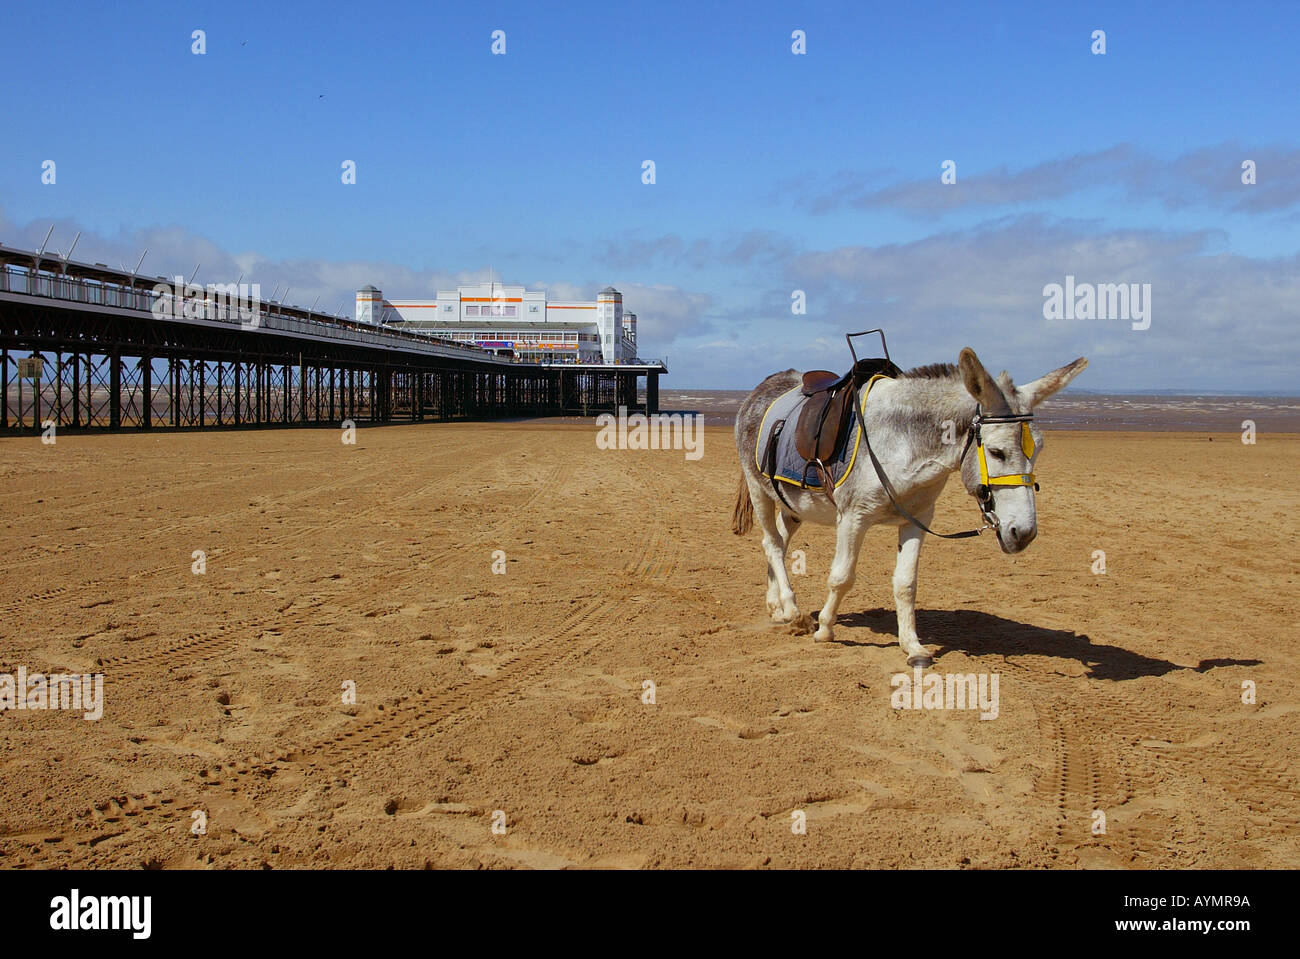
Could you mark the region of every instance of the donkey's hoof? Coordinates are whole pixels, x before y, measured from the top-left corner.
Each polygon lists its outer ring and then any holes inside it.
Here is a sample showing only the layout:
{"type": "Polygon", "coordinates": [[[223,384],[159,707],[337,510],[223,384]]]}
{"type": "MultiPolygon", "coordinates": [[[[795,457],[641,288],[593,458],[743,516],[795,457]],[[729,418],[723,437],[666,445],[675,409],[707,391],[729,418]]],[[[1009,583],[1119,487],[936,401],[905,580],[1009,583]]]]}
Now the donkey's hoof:
{"type": "Polygon", "coordinates": [[[928,654],[926,655],[917,655],[909,656],[907,660],[907,666],[914,668],[928,668],[933,666],[933,656],[928,654]]]}
{"type": "Polygon", "coordinates": [[[811,616],[807,614],[802,614],[797,616],[788,623],[789,630],[792,635],[804,635],[814,631],[815,624],[811,616]]]}

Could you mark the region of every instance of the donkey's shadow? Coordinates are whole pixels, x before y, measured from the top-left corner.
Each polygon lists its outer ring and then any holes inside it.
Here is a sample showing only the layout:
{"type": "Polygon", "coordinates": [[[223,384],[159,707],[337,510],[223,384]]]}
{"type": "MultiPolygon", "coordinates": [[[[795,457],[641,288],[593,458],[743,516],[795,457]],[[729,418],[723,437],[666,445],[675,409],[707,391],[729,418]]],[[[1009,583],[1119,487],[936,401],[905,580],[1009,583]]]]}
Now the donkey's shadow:
{"type": "MultiPolygon", "coordinates": [[[[1226,666],[1253,666],[1261,664],[1260,660],[1215,659],[1202,661],[1195,667],[1184,666],[1162,659],[1144,656],[1122,647],[1096,643],[1087,635],[1020,622],[975,610],[917,610],[917,631],[923,643],[938,646],[936,658],[956,649],[972,655],[991,655],[1012,656],[1035,655],[1074,660],[1085,666],[1090,679],[1125,680],[1148,676],[1161,676],[1174,671],[1189,669],[1199,672],[1226,666]]],[[[837,618],[839,625],[865,627],[877,633],[897,636],[896,613],[892,610],[878,609],[846,614],[837,618]]],[[[840,639],[846,645],[872,645],[884,647],[893,644],[864,642],[840,639]]]]}

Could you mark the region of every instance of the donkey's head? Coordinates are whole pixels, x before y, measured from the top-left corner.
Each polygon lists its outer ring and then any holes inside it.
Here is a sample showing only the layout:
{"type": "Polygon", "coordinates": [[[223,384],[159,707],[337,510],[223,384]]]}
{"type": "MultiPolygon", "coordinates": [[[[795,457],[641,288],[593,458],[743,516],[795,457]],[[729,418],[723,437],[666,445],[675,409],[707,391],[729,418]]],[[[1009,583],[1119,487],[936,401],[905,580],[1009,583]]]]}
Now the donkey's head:
{"type": "Polygon", "coordinates": [[[1023,550],[1037,536],[1036,522],[1034,464],[1043,444],[1043,436],[1031,419],[1033,408],[1062,389],[1089,365],[1082,357],[1017,389],[1005,370],[995,381],[969,347],[960,353],[959,368],[966,388],[980,406],[974,439],[961,465],[963,484],[976,497],[989,522],[994,524],[1001,549],[1009,555],[1023,550]]]}

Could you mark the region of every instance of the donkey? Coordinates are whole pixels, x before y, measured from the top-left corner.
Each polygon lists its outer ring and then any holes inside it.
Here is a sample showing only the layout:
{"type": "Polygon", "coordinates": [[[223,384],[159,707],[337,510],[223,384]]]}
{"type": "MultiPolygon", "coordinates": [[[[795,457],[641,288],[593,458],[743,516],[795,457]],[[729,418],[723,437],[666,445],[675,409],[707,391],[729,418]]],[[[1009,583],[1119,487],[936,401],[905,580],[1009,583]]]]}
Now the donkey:
{"type": "Polygon", "coordinates": [[[791,369],[768,377],[742,403],[734,426],[741,473],[733,515],[733,533],[747,534],[757,512],[767,564],[767,607],[774,620],[810,630],[814,623],[798,609],[786,567],[786,549],[799,525],[804,522],[836,526],[836,548],[828,579],[828,596],[816,619],[815,642],[831,641],[838,608],[855,580],[858,554],[866,529],[877,524],[899,526],[893,586],[900,644],[910,666],[932,666],[933,654],[919,641],[915,626],[915,596],[920,548],[937,500],[951,473],[959,471],[965,488],[977,501],[1003,552],[1014,555],[1027,547],[1037,534],[1033,465],[1044,444],[1041,432],[1032,423],[1032,409],[1070,383],[1089,363],[1082,357],[1019,388],[1005,371],[995,380],[970,348],[962,349],[958,364],[930,364],[858,388],[855,401],[879,467],[861,457],[832,497],[818,489],[783,484],[779,499],[774,482],[760,472],[755,451],[764,413],[775,399],[800,385],[802,375],[791,369]]]}

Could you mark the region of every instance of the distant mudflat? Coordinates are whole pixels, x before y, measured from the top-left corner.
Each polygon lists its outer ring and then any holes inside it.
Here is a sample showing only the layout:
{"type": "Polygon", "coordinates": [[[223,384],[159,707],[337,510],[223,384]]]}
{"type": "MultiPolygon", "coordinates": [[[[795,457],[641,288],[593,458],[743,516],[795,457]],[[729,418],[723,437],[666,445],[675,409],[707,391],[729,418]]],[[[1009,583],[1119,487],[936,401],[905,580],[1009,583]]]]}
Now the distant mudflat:
{"type": "MultiPolygon", "coordinates": [[[[1243,421],[1251,420],[1259,432],[1300,432],[1300,397],[1125,395],[1072,393],[1067,391],[1044,405],[1039,414],[1043,428],[1133,431],[1206,431],[1229,432],[1242,430],[1243,421]]],[[[732,420],[748,392],[744,390],[665,390],[659,394],[663,411],[694,411],[704,415],[706,423],[721,425],[732,420]]]]}

